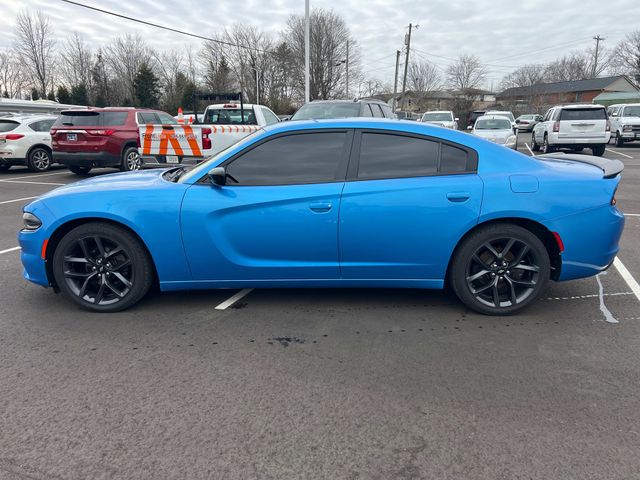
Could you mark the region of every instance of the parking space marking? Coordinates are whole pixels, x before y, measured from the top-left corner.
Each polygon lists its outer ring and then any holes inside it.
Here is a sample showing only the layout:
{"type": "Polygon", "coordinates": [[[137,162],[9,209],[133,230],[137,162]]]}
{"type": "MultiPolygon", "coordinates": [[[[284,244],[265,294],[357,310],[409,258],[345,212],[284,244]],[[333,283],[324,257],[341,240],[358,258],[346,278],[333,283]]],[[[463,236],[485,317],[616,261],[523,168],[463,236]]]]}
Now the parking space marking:
{"type": "MultiPolygon", "coordinates": [[[[584,299],[595,298],[599,297],[599,294],[586,294],[584,295],[569,296],[561,297],[549,297],[545,300],[569,300],[584,299]]],[[[631,292],[621,292],[607,293],[603,293],[603,296],[619,296],[634,295],[634,292],[630,291],[631,292]]]]}
{"type": "Polygon", "coordinates": [[[20,180],[1,180],[0,182],[5,183],[27,184],[46,185],[62,186],[67,184],[63,183],[43,182],[24,181],[20,180]]]}
{"type": "Polygon", "coordinates": [[[618,324],[619,322],[613,315],[610,311],[605,304],[604,299],[604,289],[602,283],[600,279],[600,275],[607,273],[603,272],[600,274],[596,275],[596,280],[598,285],[599,291],[599,306],[601,311],[604,316],[607,323],[618,324]]]}
{"type": "Polygon", "coordinates": [[[634,214],[624,213],[625,216],[636,217],[640,217],[640,214],[634,214]]]}
{"type": "Polygon", "coordinates": [[[613,264],[637,298],[640,302],[640,286],[638,283],[618,257],[616,257],[613,264]]]}
{"type": "Polygon", "coordinates": [[[618,151],[612,150],[608,148],[606,148],[606,150],[612,153],[615,153],[630,159],[631,159],[635,158],[631,156],[618,151]]]}
{"type": "Polygon", "coordinates": [[[524,144],[528,150],[530,152],[531,156],[535,156],[535,154],[526,142],[524,144]]]}
{"type": "Polygon", "coordinates": [[[70,172],[66,170],[64,171],[51,173],[41,174],[36,174],[18,177],[11,177],[7,179],[0,179],[0,182],[4,182],[8,181],[15,180],[29,179],[55,175],[67,174],[71,173],[70,172]]]}
{"type": "Polygon", "coordinates": [[[215,307],[216,310],[224,310],[231,306],[236,302],[251,292],[254,288],[247,288],[238,292],[228,299],[215,307]]]}
{"type": "Polygon", "coordinates": [[[9,253],[14,251],[21,250],[21,247],[19,246],[17,247],[15,247],[3,250],[0,250],[0,254],[2,254],[9,253]]]}
{"type": "Polygon", "coordinates": [[[39,197],[37,196],[30,196],[32,197],[27,197],[10,200],[2,201],[0,201],[0,205],[17,202],[29,200],[34,199],[39,197]]]}

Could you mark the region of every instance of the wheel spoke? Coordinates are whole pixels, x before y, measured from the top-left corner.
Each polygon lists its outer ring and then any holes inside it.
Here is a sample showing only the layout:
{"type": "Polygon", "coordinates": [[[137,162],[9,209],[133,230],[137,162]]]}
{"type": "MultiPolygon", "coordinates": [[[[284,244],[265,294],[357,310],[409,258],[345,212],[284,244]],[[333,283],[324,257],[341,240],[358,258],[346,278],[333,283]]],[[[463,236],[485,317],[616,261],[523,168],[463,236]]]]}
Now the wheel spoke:
{"type": "Polygon", "coordinates": [[[472,259],[473,257],[473,260],[480,264],[483,267],[488,268],[490,265],[485,262],[475,253],[474,252],[472,259]]]}
{"type": "Polygon", "coordinates": [[[123,251],[122,247],[118,246],[115,247],[115,248],[107,252],[106,251],[105,258],[108,258],[114,255],[123,251]]]}
{"type": "Polygon", "coordinates": [[[493,298],[493,302],[495,307],[499,307],[500,306],[500,302],[498,286],[498,281],[496,280],[493,284],[492,294],[493,298]]]}
{"type": "Polygon", "coordinates": [[[93,239],[100,253],[100,256],[104,257],[106,252],[105,251],[101,238],[97,236],[96,235],[93,239]]]}
{"type": "Polygon", "coordinates": [[[520,264],[509,268],[516,270],[522,270],[534,272],[538,272],[540,269],[539,267],[535,265],[531,265],[520,264]]]}
{"type": "Polygon", "coordinates": [[[515,239],[511,238],[507,243],[503,249],[500,254],[503,258],[507,255],[514,244],[515,243],[515,239]]]}
{"type": "Polygon", "coordinates": [[[494,286],[497,282],[494,280],[491,282],[490,282],[483,286],[479,288],[472,291],[473,295],[477,295],[485,291],[494,286]]]}
{"type": "Polygon", "coordinates": [[[89,282],[92,278],[94,278],[96,274],[94,272],[93,274],[87,277],[83,283],[83,284],[79,291],[78,295],[81,299],[85,296],[89,282]]]}
{"type": "Polygon", "coordinates": [[[522,280],[516,279],[510,276],[506,276],[505,278],[507,278],[512,282],[515,284],[521,285],[532,288],[536,286],[536,282],[532,280],[522,280]]]}
{"type": "Polygon", "coordinates": [[[517,265],[521,262],[525,255],[529,252],[530,248],[528,245],[523,245],[523,247],[521,250],[511,263],[512,267],[512,268],[516,268],[517,265]]]}
{"type": "Polygon", "coordinates": [[[112,272],[114,276],[120,280],[127,288],[131,288],[132,284],[131,282],[124,277],[121,273],[116,271],[117,272],[112,272]]]}
{"type": "Polygon", "coordinates": [[[467,282],[472,282],[476,280],[484,275],[489,273],[489,271],[487,270],[482,270],[472,275],[467,277],[467,282]]]}
{"type": "Polygon", "coordinates": [[[483,247],[487,249],[496,259],[499,258],[499,254],[498,253],[492,245],[488,242],[487,241],[484,245],[483,243],[483,247]]]}
{"type": "Polygon", "coordinates": [[[101,279],[101,281],[99,289],[95,296],[94,301],[95,304],[99,304],[101,300],[102,300],[104,295],[106,281],[105,283],[104,275],[101,279]]]}
{"type": "Polygon", "coordinates": [[[126,259],[126,260],[112,267],[111,269],[114,273],[118,271],[127,266],[131,265],[131,261],[128,259],[126,259]]]}
{"type": "Polygon", "coordinates": [[[86,258],[79,257],[65,256],[63,261],[70,263],[79,263],[86,264],[91,262],[86,258]]]}
{"type": "Polygon", "coordinates": [[[84,256],[89,262],[93,263],[92,261],[92,257],[89,253],[86,243],[86,239],[78,239],[78,243],[82,251],[84,256]]]}
{"type": "Polygon", "coordinates": [[[108,288],[119,297],[121,298],[124,297],[125,293],[126,292],[120,291],[113,286],[109,280],[105,279],[105,284],[107,288],[108,288]]]}
{"type": "Polygon", "coordinates": [[[513,281],[508,276],[504,278],[509,287],[509,291],[511,303],[513,305],[517,304],[517,297],[514,286],[513,281]]]}
{"type": "Polygon", "coordinates": [[[86,278],[95,275],[95,272],[81,272],[65,271],[64,273],[65,277],[70,278],[86,278]]]}

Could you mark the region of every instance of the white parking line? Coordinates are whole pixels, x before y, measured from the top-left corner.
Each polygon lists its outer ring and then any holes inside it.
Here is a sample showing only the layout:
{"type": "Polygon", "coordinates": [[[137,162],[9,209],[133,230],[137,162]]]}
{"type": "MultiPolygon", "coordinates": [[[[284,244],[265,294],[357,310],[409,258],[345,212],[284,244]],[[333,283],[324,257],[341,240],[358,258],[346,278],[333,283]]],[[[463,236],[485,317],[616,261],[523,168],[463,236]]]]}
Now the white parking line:
{"type": "Polygon", "coordinates": [[[236,302],[251,292],[254,288],[247,288],[238,292],[228,299],[215,307],[216,310],[224,310],[231,306],[236,302]]]}
{"type": "Polygon", "coordinates": [[[635,295],[640,302],[640,286],[638,283],[618,257],[616,257],[613,264],[635,295]]]}
{"type": "Polygon", "coordinates": [[[35,196],[30,196],[32,197],[27,197],[10,200],[4,201],[0,201],[0,205],[17,202],[29,200],[34,199],[39,197],[35,196]]]}
{"type": "Polygon", "coordinates": [[[59,186],[68,185],[64,183],[42,182],[25,181],[19,180],[3,180],[0,182],[5,183],[27,184],[46,185],[50,185],[59,186]]]}
{"type": "Polygon", "coordinates": [[[640,217],[640,214],[634,214],[624,213],[625,216],[636,217],[640,217]]]}
{"type": "Polygon", "coordinates": [[[524,144],[529,151],[532,156],[535,156],[535,154],[526,142],[524,144]]]}
{"type": "Polygon", "coordinates": [[[67,174],[71,173],[67,170],[64,171],[51,173],[39,174],[35,174],[26,176],[16,177],[10,177],[6,179],[0,179],[0,182],[4,182],[8,181],[15,180],[29,179],[55,175],[67,174]]]}
{"type": "Polygon", "coordinates": [[[15,247],[3,250],[0,250],[0,254],[10,253],[11,252],[16,251],[21,249],[21,247],[17,246],[19,247],[15,247]]]}
{"type": "Polygon", "coordinates": [[[616,153],[617,154],[625,157],[631,159],[635,158],[631,156],[618,151],[612,150],[608,148],[606,148],[606,150],[612,153],[616,153]]]}

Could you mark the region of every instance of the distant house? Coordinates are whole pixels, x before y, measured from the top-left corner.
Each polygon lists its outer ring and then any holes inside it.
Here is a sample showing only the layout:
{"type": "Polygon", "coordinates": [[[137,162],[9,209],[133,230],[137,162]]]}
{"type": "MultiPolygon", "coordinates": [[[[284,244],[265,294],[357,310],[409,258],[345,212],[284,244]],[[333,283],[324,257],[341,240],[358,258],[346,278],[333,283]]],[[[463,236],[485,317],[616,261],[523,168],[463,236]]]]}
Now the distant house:
{"type": "Polygon", "coordinates": [[[526,87],[515,87],[507,89],[500,93],[496,97],[497,102],[516,111],[542,112],[554,105],[570,103],[590,103],[599,95],[605,92],[634,92],[640,89],[627,77],[622,75],[581,80],[550,83],[541,83],[526,87]]]}
{"type": "MultiPolygon", "coordinates": [[[[453,90],[442,90],[426,92],[407,91],[404,95],[400,94],[397,97],[397,109],[409,112],[418,112],[420,113],[432,110],[455,110],[455,103],[457,99],[463,98],[469,98],[473,101],[472,109],[482,109],[496,103],[496,96],[492,92],[480,89],[470,89],[464,92],[453,90]]],[[[388,102],[392,103],[393,95],[388,102]]]]}

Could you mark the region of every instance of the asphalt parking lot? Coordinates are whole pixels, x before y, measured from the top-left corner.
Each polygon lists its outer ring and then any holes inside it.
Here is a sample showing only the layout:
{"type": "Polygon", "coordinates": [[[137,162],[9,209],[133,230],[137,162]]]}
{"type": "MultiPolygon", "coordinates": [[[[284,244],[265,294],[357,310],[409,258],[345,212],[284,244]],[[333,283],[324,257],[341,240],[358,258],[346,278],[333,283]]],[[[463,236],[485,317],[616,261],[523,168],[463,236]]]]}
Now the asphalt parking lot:
{"type": "MultiPolygon", "coordinates": [[[[16,166],[0,177],[0,479],[315,479],[625,479],[640,478],[640,301],[616,266],[596,278],[552,285],[540,301],[520,316],[505,318],[486,317],[468,311],[449,293],[414,290],[252,290],[223,310],[237,291],[152,294],[131,311],[103,316],[81,311],[56,294],[23,281],[16,238],[22,207],[33,197],[79,178],[62,169],[36,175],[16,166]]],[[[624,161],[626,167],[617,197],[620,209],[628,215],[619,258],[631,278],[640,279],[640,143],[618,148],[610,145],[604,156],[624,161]]],[[[521,134],[519,149],[526,153],[530,134],[521,134]]]]}

